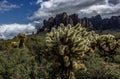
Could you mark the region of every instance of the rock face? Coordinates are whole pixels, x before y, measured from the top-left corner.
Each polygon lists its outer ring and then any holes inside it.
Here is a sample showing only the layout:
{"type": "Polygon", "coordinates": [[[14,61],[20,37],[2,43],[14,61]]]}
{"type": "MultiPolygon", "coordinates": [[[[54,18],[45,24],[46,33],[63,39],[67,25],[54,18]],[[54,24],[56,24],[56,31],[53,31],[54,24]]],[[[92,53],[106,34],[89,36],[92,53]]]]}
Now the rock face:
{"type": "Polygon", "coordinates": [[[102,28],[102,17],[100,15],[96,15],[96,16],[89,18],[89,20],[92,24],[94,29],[97,30],[102,28]]]}
{"type": "Polygon", "coordinates": [[[108,18],[102,19],[100,15],[97,15],[97,16],[90,18],[89,19],[89,20],[92,24],[94,29],[99,30],[113,29],[120,29],[120,16],[112,16],[109,20],[108,18]]]}
{"type": "Polygon", "coordinates": [[[116,29],[120,29],[120,16],[113,16],[109,19],[101,19],[103,18],[99,15],[94,16],[90,18],[85,17],[80,19],[77,14],[68,15],[66,12],[62,12],[64,13],[58,14],[54,17],[50,17],[48,20],[44,20],[43,23],[43,27],[37,30],[39,31],[37,33],[44,31],[50,31],[52,27],[58,27],[62,22],[66,27],[67,24],[76,25],[77,23],[81,23],[82,26],[88,28],[88,29],[99,30],[114,29],[112,28],[116,29]]]}
{"type": "MultiPolygon", "coordinates": [[[[51,30],[52,27],[56,27],[60,25],[60,23],[63,23],[65,25],[69,24],[73,25],[73,21],[72,18],[67,15],[67,12],[66,14],[65,12],[61,14],[57,14],[55,18],[51,17],[47,20],[44,20],[43,23],[43,28],[39,30],[41,31],[44,31],[49,30],[47,31],[51,30]]],[[[74,18],[74,17],[73,16],[73,18],[74,18]]],[[[78,23],[78,22],[77,21],[77,23],[78,23]]]]}

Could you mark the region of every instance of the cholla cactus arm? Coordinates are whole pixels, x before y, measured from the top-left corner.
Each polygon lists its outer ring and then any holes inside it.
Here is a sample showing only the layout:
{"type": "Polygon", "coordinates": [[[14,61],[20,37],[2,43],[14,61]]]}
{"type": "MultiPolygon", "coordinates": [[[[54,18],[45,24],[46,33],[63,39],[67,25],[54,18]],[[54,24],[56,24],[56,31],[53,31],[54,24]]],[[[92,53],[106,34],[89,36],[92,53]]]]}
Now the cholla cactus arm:
{"type": "MultiPolygon", "coordinates": [[[[89,38],[91,34],[92,33],[87,32],[85,28],[82,28],[80,24],[78,24],[74,27],[73,27],[70,25],[65,26],[62,24],[57,28],[59,29],[53,28],[52,29],[50,33],[47,33],[46,42],[47,48],[48,46],[48,51],[53,59],[54,61],[55,59],[55,63],[59,63],[61,64],[59,68],[58,67],[59,71],[58,72],[62,73],[61,76],[62,79],[69,79],[71,71],[72,73],[74,69],[77,70],[84,68],[82,69],[86,68],[85,67],[82,63],[78,62],[75,61],[80,61],[81,58],[84,57],[84,56],[88,51],[90,52],[92,52],[88,50],[92,49],[90,48],[90,44],[92,41],[93,40],[89,40],[89,38]],[[76,62],[78,66],[79,67],[74,68],[75,66],[74,62],[76,62]],[[65,73],[67,74],[64,74],[65,73]]],[[[93,39],[92,37],[91,39],[93,39]]],[[[71,77],[70,79],[72,79],[71,77]]]]}

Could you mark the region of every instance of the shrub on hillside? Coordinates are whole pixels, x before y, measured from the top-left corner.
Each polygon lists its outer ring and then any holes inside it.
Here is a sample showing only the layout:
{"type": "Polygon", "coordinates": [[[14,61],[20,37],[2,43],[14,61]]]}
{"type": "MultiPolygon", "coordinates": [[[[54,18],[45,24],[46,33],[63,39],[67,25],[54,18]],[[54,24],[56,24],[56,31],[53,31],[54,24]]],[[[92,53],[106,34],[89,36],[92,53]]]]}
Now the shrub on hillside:
{"type": "Polygon", "coordinates": [[[35,60],[33,56],[31,56],[29,51],[27,50],[29,49],[24,48],[20,49],[18,48],[16,49],[12,49],[8,51],[4,52],[0,52],[0,77],[4,79],[39,79],[40,77],[39,78],[40,68],[38,66],[38,65],[35,60]]]}
{"type": "Polygon", "coordinates": [[[87,68],[87,71],[86,72],[82,71],[80,72],[76,72],[76,75],[77,79],[119,79],[120,78],[120,74],[119,70],[120,72],[119,64],[113,63],[108,63],[103,60],[99,55],[94,54],[89,56],[84,57],[83,61],[85,64],[87,68]]]}

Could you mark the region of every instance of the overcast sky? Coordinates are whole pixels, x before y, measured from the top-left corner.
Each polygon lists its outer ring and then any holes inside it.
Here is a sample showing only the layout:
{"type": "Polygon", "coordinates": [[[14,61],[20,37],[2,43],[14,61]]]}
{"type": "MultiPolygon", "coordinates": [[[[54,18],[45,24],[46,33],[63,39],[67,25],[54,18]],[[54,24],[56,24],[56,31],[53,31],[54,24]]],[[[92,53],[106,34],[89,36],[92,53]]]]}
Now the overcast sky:
{"type": "Polygon", "coordinates": [[[77,13],[78,14],[80,18],[85,17],[89,17],[94,16],[98,14],[99,14],[103,17],[110,17],[114,15],[120,15],[120,0],[0,0],[0,38],[4,38],[5,39],[11,38],[21,32],[23,32],[27,34],[31,32],[32,33],[35,29],[34,24],[37,23],[42,22],[42,20],[48,18],[52,16],[54,16],[59,13],[66,12],[69,14],[77,13]],[[40,21],[37,21],[38,20],[40,21]]]}
{"type": "Polygon", "coordinates": [[[56,14],[63,12],[66,12],[70,14],[75,13],[76,13],[80,16],[78,17],[85,17],[85,16],[87,17],[94,16],[98,14],[100,14],[104,17],[110,17],[112,15],[119,15],[120,13],[120,0],[51,0],[44,2],[42,0],[38,0],[37,4],[41,7],[36,11],[34,12],[33,16],[29,17],[32,19],[39,18],[44,18],[48,17],[53,16],[56,14]]]}

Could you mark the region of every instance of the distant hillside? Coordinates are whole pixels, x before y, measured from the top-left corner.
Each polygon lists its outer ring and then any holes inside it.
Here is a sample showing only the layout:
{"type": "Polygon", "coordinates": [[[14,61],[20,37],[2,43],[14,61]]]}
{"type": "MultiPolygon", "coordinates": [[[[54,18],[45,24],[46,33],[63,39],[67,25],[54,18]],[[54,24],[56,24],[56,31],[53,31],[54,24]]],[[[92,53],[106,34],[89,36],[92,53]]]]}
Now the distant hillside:
{"type": "Polygon", "coordinates": [[[48,20],[44,20],[43,23],[43,27],[37,30],[39,31],[37,33],[44,31],[50,31],[52,27],[56,27],[60,25],[60,23],[63,23],[65,25],[69,24],[74,25],[78,24],[76,23],[81,23],[82,26],[88,28],[89,29],[96,30],[100,30],[115,29],[120,29],[120,16],[113,16],[110,18],[101,19],[103,18],[99,15],[94,16],[90,18],[85,17],[83,18],[79,18],[77,14],[68,15],[66,12],[62,12],[64,13],[58,14],[54,17],[50,17],[48,20]]]}

